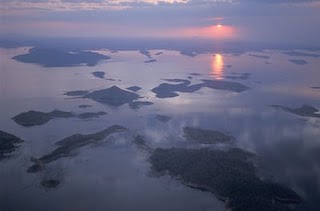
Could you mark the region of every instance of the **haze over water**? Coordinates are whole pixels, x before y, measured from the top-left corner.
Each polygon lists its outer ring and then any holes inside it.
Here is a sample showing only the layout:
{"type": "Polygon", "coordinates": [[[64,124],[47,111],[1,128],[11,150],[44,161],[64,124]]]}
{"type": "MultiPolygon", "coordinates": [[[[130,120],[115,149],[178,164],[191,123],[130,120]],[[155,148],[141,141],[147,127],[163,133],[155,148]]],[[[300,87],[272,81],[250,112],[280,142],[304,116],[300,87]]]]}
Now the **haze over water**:
{"type": "Polygon", "coordinates": [[[320,72],[320,24],[319,1],[200,1],[157,1],[55,0],[37,1],[3,0],[0,7],[0,204],[0,210],[98,210],[168,210],[172,211],[187,210],[318,210],[320,194],[319,176],[320,158],[320,72]]]}

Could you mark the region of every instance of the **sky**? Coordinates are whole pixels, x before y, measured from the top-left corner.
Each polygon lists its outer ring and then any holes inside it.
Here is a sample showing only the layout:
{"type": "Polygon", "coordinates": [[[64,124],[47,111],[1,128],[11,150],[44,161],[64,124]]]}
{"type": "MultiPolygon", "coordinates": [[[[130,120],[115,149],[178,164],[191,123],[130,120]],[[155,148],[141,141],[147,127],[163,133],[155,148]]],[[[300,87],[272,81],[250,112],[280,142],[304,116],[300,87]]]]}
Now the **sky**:
{"type": "Polygon", "coordinates": [[[137,37],[164,38],[207,38],[217,40],[239,40],[273,42],[303,43],[310,44],[315,43],[320,45],[320,0],[160,0],[38,0],[0,0],[0,35],[17,35],[41,37],[137,37]]]}

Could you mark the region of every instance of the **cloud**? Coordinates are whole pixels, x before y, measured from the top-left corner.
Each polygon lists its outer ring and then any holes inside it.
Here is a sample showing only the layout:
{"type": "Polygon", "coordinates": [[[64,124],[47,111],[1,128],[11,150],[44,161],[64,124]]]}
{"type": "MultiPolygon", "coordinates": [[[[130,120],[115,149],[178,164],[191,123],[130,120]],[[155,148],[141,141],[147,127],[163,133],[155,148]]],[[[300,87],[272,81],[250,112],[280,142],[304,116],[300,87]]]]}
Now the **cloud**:
{"type": "Polygon", "coordinates": [[[105,0],[62,0],[62,2],[75,3],[101,3],[105,0]]]}
{"type": "Polygon", "coordinates": [[[317,42],[320,35],[320,17],[318,5],[320,1],[310,0],[268,0],[264,1],[256,0],[173,0],[164,1],[148,0],[137,1],[133,0],[26,0],[0,0],[5,3],[0,5],[0,33],[8,32],[12,33],[48,36],[74,36],[76,30],[78,36],[82,32],[83,36],[123,36],[127,35],[142,36],[174,36],[187,34],[196,36],[209,35],[213,25],[220,24],[233,28],[233,39],[256,41],[287,42],[317,42]]]}

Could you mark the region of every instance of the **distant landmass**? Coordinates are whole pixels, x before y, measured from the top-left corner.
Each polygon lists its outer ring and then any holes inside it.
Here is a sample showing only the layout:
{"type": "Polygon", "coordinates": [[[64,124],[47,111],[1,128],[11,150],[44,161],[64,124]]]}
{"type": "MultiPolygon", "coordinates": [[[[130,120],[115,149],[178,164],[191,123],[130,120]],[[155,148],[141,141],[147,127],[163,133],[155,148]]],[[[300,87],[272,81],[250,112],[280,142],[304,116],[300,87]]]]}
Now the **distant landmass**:
{"type": "Polygon", "coordinates": [[[290,113],[300,116],[309,117],[313,117],[320,118],[320,114],[316,112],[320,112],[319,111],[318,109],[312,106],[308,105],[302,105],[301,107],[297,108],[291,108],[286,106],[276,105],[270,105],[275,108],[281,109],[290,113]]]}
{"type": "MultiPolygon", "coordinates": [[[[74,51],[76,52],[86,50],[100,49],[105,48],[109,49],[111,53],[130,50],[138,51],[149,59],[151,56],[149,50],[173,50],[181,52],[181,54],[188,56],[196,56],[197,54],[208,53],[234,53],[239,54],[247,52],[259,51],[267,49],[272,49],[283,50],[288,55],[296,56],[307,56],[305,52],[303,55],[299,52],[294,51],[295,49],[312,50],[310,51],[320,50],[320,45],[311,44],[313,45],[295,44],[295,45],[283,43],[272,43],[236,41],[223,41],[215,42],[210,39],[199,39],[195,38],[187,39],[167,39],[125,38],[45,38],[41,39],[37,38],[29,38],[27,39],[23,37],[18,38],[6,37],[2,37],[0,40],[0,47],[9,48],[13,48],[27,46],[35,46],[36,48],[49,49],[62,49],[67,52],[74,51]]],[[[310,56],[316,57],[317,54],[313,53],[310,56]]]]}
{"type": "Polygon", "coordinates": [[[47,113],[38,111],[31,110],[31,111],[21,113],[17,115],[12,118],[17,124],[27,127],[46,124],[48,122],[53,119],[58,118],[68,118],[77,117],[81,119],[84,119],[97,118],[101,116],[105,115],[108,113],[102,111],[100,112],[87,112],[76,115],[76,113],[57,110],[52,111],[47,113]]]}
{"type": "Polygon", "coordinates": [[[15,55],[12,59],[25,63],[31,63],[40,65],[44,67],[70,67],[83,65],[90,66],[96,66],[99,61],[109,59],[111,57],[93,52],[85,51],[79,51],[71,52],[64,50],[59,49],[40,48],[36,47],[31,49],[27,52],[29,53],[16,56],[15,55]]]}
{"type": "Polygon", "coordinates": [[[228,81],[214,80],[201,80],[204,82],[199,84],[189,85],[192,83],[188,80],[182,79],[167,79],[165,80],[169,82],[173,82],[176,84],[163,83],[156,87],[151,90],[151,91],[155,93],[157,98],[171,98],[179,96],[180,95],[176,92],[192,93],[197,91],[205,87],[213,89],[230,91],[235,92],[241,92],[245,91],[249,89],[247,86],[240,83],[228,81]]]}

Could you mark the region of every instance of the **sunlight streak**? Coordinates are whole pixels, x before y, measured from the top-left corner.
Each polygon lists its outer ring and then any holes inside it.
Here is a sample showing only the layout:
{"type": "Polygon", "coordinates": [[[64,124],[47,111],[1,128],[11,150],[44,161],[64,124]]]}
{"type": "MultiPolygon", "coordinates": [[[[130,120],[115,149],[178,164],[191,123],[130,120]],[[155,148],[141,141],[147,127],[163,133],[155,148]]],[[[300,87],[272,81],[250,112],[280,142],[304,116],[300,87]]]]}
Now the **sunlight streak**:
{"type": "Polygon", "coordinates": [[[212,57],[211,74],[217,79],[222,79],[223,72],[224,66],[224,59],[222,55],[220,54],[216,54],[214,55],[216,56],[212,57]]]}

